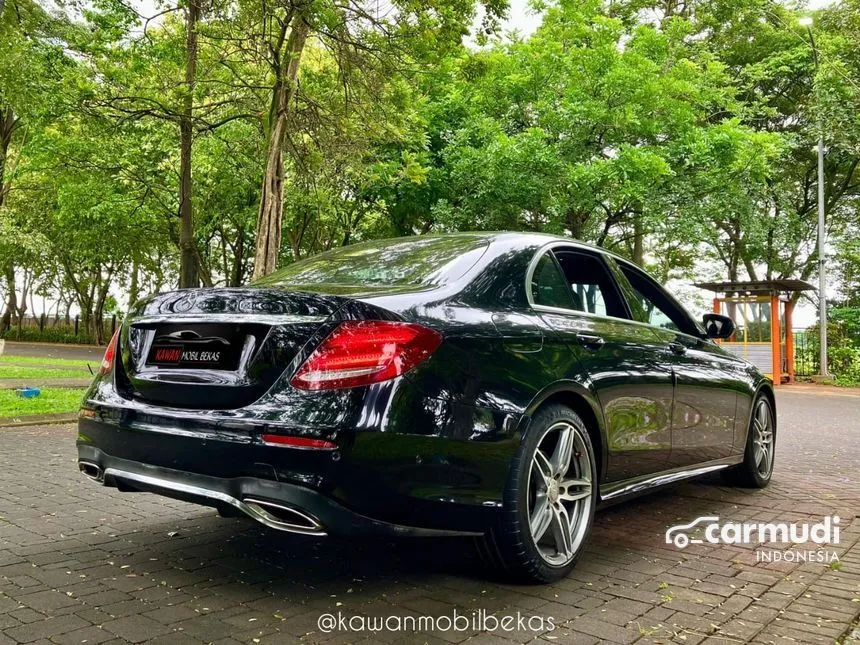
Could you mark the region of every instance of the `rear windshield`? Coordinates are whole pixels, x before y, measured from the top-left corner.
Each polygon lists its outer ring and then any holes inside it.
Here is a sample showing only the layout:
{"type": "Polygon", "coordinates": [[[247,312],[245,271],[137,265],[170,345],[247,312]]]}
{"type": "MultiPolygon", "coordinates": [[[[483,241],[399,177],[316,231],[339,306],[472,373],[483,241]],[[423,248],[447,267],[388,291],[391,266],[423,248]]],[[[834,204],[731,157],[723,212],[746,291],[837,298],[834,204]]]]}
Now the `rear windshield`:
{"type": "Polygon", "coordinates": [[[290,285],[316,285],[321,284],[359,286],[437,286],[456,280],[472,267],[486,250],[489,241],[483,236],[452,235],[448,236],[422,236],[365,242],[328,251],[297,262],[255,282],[256,286],[275,287],[290,285]]]}

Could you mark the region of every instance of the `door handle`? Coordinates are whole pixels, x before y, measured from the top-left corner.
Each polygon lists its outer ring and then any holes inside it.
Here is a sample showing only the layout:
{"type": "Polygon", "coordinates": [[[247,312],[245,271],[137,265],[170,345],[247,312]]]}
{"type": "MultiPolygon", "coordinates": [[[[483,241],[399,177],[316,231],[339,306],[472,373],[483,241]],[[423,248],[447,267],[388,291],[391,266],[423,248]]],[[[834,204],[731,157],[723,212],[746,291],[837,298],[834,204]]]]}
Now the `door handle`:
{"type": "Polygon", "coordinates": [[[674,354],[681,355],[685,354],[687,350],[686,346],[678,342],[669,342],[668,347],[674,354]]]}
{"type": "Polygon", "coordinates": [[[579,344],[591,349],[598,349],[606,343],[603,337],[596,335],[577,333],[576,338],[579,344]]]}

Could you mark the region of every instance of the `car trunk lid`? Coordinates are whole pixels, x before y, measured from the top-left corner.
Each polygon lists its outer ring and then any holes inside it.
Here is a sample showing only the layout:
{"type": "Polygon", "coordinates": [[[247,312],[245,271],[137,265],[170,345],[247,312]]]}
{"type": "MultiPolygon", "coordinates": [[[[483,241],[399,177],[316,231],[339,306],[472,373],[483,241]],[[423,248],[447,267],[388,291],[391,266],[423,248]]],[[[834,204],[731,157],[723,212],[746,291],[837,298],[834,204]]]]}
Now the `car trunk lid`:
{"type": "Polygon", "coordinates": [[[330,320],[348,299],[326,294],[253,288],[249,289],[210,289],[188,290],[159,295],[138,307],[130,316],[120,343],[121,359],[117,372],[117,385],[124,395],[140,401],[173,407],[203,409],[231,409],[246,406],[261,397],[291,365],[308,341],[334,324],[330,320]]]}

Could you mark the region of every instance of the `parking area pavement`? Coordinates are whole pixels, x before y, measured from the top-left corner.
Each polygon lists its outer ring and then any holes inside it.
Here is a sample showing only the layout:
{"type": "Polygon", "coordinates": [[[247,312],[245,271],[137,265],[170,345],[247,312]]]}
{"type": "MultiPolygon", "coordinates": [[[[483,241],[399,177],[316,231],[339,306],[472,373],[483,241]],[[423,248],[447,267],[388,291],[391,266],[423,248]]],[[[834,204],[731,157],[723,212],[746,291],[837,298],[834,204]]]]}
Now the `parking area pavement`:
{"type": "Polygon", "coordinates": [[[548,586],[515,586],[486,579],[467,542],[458,539],[366,540],[302,538],[269,531],[245,520],[219,518],[212,510],[141,493],[119,493],[88,481],[77,472],[73,426],[31,427],[0,430],[0,645],[7,643],[290,643],[294,642],[485,643],[537,642],[578,643],[829,643],[849,637],[860,607],[860,396],[811,390],[783,390],[778,395],[779,425],[775,474],[770,488],[760,491],[726,488],[717,477],[682,485],[599,512],[587,553],[569,578],[548,586]],[[666,528],[707,515],[733,522],[821,522],[825,515],[839,515],[840,542],[832,547],[840,562],[761,562],[754,546],[693,544],[682,550],[665,543],[666,528]],[[319,622],[323,615],[332,615],[335,623],[319,622]],[[433,628],[412,633],[413,625],[433,628]]]}

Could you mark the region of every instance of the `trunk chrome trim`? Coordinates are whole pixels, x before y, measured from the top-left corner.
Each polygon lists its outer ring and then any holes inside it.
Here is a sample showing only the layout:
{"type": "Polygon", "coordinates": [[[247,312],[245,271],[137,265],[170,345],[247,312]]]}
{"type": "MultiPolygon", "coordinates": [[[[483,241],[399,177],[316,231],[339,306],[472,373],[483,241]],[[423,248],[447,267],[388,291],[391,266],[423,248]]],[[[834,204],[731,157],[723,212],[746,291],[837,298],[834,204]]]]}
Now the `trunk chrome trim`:
{"type": "Polygon", "coordinates": [[[177,492],[197,497],[201,497],[227,504],[239,510],[260,523],[271,528],[289,532],[322,537],[328,535],[322,525],[317,519],[303,511],[278,504],[264,503],[296,514],[311,523],[310,527],[287,523],[266,512],[259,500],[252,500],[248,503],[225,493],[168,479],[135,473],[110,467],[104,470],[104,479],[112,478],[153,487],[177,492]]]}
{"type": "Polygon", "coordinates": [[[90,398],[85,403],[88,409],[95,411],[97,421],[119,427],[169,434],[198,437],[214,432],[230,432],[261,433],[268,429],[277,429],[289,432],[297,429],[294,423],[276,421],[249,416],[243,417],[235,415],[235,410],[204,410],[175,408],[150,404],[133,400],[109,401],[90,398]],[[198,430],[183,430],[175,422],[189,422],[197,425],[212,424],[213,428],[202,428],[198,430]],[[136,417],[128,418],[128,411],[154,418],[154,422],[142,421],[136,417]]]}
{"type": "Polygon", "coordinates": [[[329,317],[325,316],[307,316],[295,314],[272,314],[252,312],[242,313],[235,313],[231,312],[219,313],[179,313],[146,315],[129,320],[129,325],[144,324],[190,323],[258,323],[274,325],[300,323],[322,323],[329,317]]]}

